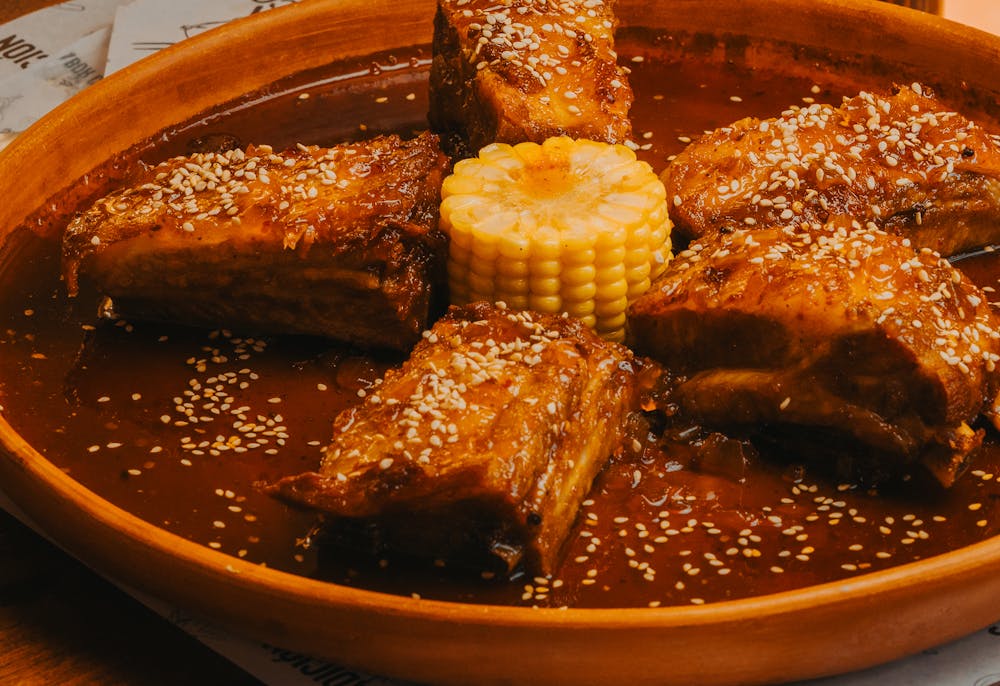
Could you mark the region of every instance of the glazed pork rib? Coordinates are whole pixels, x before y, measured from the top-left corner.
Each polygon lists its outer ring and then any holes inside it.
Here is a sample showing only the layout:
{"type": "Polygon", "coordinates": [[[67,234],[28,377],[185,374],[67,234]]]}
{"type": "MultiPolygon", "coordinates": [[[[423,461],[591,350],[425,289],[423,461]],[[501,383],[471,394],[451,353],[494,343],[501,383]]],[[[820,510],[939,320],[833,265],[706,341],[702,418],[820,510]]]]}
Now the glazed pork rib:
{"type": "Polygon", "coordinates": [[[407,141],[392,135],[330,148],[302,146],[278,154],[266,146],[179,157],[142,169],[132,184],[100,200],[73,220],[64,236],[64,273],[69,293],[76,294],[79,276],[93,282],[100,293],[111,297],[120,315],[210,326],[246,327],[254,331],[321,335],[361,345],[406,350],[428,325],[446,239],[437,229],[440,186],[449,164],[432,133],[407,141]]]}
{"type": "Polygon", "coordinates": [[[445,559],[498,558],[510,568],[521,560],[530,571],[552,573],[581,503],[620,440],[634,388],[635,363],[626,348],[604,341],[576,319],[501,309],[481,302],[453,309],[433,326],[401,369],[391,371],[365,395],[363,402],[337,416],[332,443],[326,448],[319,471],[287,477],[270,488],[277,496],[323,512],[328,521],[359,518],[377,522],[400,547],[421,555],[445,559]]]}
{"type": "Polygon", "coordinates": [[[820,442],[836,436],[852,447],[860,446],[872,467],[908,468],[911,463],[923,463],[945,486],[950,485],[983,435],[969,427],[982,412],[995,421],[998,407],[1000,335],[985,295],[932,250],[914,251],[904,239],[855,224],[815,226],[804,232],[789,228],[738,230],[706,236],[670,263],[664,276],[633,305],[629,314],[630,339],[637,352],[651,356],[689,378],[676,388],[674,400],[685,414],[714,427],[806,427],[820,442]]]}
{"type": "Polygon", "coordinates": [[[515,0],[500,3],[487,0],[440,0],[435,18],[430,89],[430,120],[433,130],[458,136],[457,152],[468,157],[490,142],[541,142],[548,137],[561,135],[624,144],[632,133],[628,115],[633,96],[625,71],[617,65],[613,34],[616,24],[612,0],[515,0]]]}
{"type": "Polygon", "coordinates": [[[762,120],[747,118],[704,135],[681,152],[661,175],[671,202],[670,215],[680,236],[693,239],[724,228],[744,228],[823,223],[841,214],[910,238],[915,247],[929,247],[947,256],[1000,242],[1000,139],[965,117],[944,107],[925,87],[914,84],[886,97],[864,92],[846,100],[838,107],[817,104],[789,109],[776,118],[762,120]]]}

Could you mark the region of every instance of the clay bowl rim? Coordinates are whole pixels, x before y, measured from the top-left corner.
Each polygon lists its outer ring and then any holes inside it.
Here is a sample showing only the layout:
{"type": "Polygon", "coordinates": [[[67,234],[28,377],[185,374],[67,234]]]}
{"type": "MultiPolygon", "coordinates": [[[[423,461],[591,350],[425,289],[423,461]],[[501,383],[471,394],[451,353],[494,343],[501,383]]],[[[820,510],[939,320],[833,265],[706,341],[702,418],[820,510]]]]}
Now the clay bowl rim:
{"type": "MultiPolygon", "coordinates": [[[[587,608],[545,609],[437,601],[357,589],[258,566],[172,534],[107,501],[68,476],[26,442],[0,414],[0,442],[9,454],[0,459],[0,476],[25,486],[27,495],[8,491],[8,496],[59,543],[108,574],[143,589],[125,567],[85,543],[71,542],[58,534],[67,528],[31,497],[41,497],[62,512],[81,516],[93,530],[113,530],[138,551],[153,558],[170,558],[203,574],[206,580],[216,579],[250,594],[264,590],[298,603],[320,602],[330,609],[358,609],[426,620],[513,627],[552,628],[661,628],[724,624],[752,617],[758,620],[821,606],[833,608],[908,592],[920,584],[925,594],[946,585],[984,576],[987,569],[1000,564],[1000,536],[929,558],[848,579],[770,594],[703,605],[600,609],[587,608]]],[[[323,10],[375,14],[378,6],[393,7],[382,0],[314,0],[234,22],[151,56],[93,86],[55,110],[0,153],[0,173],[10,173],[29,158],[34,147],[51,138],[53,132],[65,131],[81,112],[107,106],[108,98],[154,79],[157,74],[203,50],[233,41],[246,46],[251,38],[287,28],[323,10]]],[[[972,48],[1000,54],[1000,38],[888,5],[881,7],[854,0],[848,2],[771,0],[767,12],[781,12],[808,6],[808,11],[848,17],[875,17],[945,36],[972,38],[979,43],[972,48]]],[[[15,223],[10,213],[0,209],[0,238],[8,238],[27,217],[23,212],[15,223]]],[[[175,589],[156,588],[159,594],[176,601],[179,596],[175,589]]],[[[746,8],[754,2],[735,0],[730,5],[746,8]]],[[[720,5],[716,2],[704,3],[679,2],[683,5],[720,5]]],[[[33,206],[22,199],[21,209],[33,206]]]]}

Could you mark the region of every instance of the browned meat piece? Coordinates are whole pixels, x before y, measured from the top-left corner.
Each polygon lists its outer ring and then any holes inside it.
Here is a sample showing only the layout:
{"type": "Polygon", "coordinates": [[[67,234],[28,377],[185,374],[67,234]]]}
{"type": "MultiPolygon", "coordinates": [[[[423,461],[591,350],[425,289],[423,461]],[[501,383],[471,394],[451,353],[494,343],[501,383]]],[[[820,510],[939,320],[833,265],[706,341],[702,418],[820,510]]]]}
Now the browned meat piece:
{"type": "Polygon", "coordinates": [[[841,214],[911,238],[912,244],[951,255],[1000,241],[1000,144],[998,138],[956,112],[947,111],[927,90],[916,84],[886,98],[867,93],[845,100],[840,107],[816,104],[790,108],[776,119],[747,118],[703,136],[678,155],[661,176],[672,202],[670,215],[681,237],[698,237],[725,227],[765,227],[825,222],[841,214]]]}
{"type": "Polygon", "coordinates": [[[915,251],[900,237],[854,225],[813,226],[807,233],[786,229],[739,230],[708,236],[677,257],[654,287],[634,304],[629,314],[630,338],[637,352],[650,355],[689,378],[676,389],[673,400],[690,416],[711,426],[812,427],[817,441],[836,435],[886,466],[923,462],[945,486],[951,483],[983,436],[968,426],[983,412],[995,419],[998,407],[1000,335],[984,294],[932,250],[915,251]]]}
{"type": "Polygon", "coordinates": [[[501,309],[478,303],[453,309],[430,330],[401,369],[388,372],[382,382],[370,389],[361,404],[338,415],[318,473],[307,473],[282,479],[271,490],[282,497],[339,518],[370,518],[407,531],[394,539],[424,555],[446,559],[486,550],[512,567],[521,559],[529,570],[549,574],[555,567],[582,500],[620,440],[634,388],[635,363],[626,348],[604,341],[576,319],[501,309]]]}
{"type": "Polygon", "coordinates": [[[526,0],[498,3],[483,0],[440,0],[435,20],[430,88],[430,121],[435,131],[458,134],[460,153],[467,157],[491,142],[539,142],[556,134],[623,144],[632,133],[628,113],[633,98],[625,70],[617,66],[613,34],[616,23],[612,0],[561,0],[557,2],[526,0]]]}
{"type": "Polygon", "coordinates": [[[262,332],[313,334],[365,345],[407,350],[426,327],[444,253],[444,236],[437,229],[440,186],[449,166],[434,135],[424,134],[408,142],[393,135],[331,148],[301,146],[279,154],[265,146],[180,157],[140,170],[132,184],[100,200],[72,221],[64,237],[64,274],[69,292],[76,295],[78,275],[93,282],[100,293],[111,297],[120,315],[211,326],[247,327],[262,332]]]}

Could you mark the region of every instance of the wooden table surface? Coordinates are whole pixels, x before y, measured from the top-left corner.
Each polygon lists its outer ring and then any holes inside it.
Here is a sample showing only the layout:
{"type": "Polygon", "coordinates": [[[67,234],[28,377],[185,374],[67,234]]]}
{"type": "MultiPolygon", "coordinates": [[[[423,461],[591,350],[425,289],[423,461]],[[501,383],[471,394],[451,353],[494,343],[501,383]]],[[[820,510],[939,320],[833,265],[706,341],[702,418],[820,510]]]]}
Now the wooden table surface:
{"type": "Polygon", "coordinates": [[[86,684],[163,686],[188,685],[250,686],[257,681],[38,536],[8,514],[0,510],[0,685],[86,684]]]}
{"type": "MultiPolygon", "coordinates": [[[[42,538],[0,509],[0,684],[7,686],[65,684],[172,686],[180,685],[247,686],[261,683],[124,593],[42,538]]],[[[0,0],[0,22],[6,22],[34,9],[53,4],[56,0],[0,0]]]]}

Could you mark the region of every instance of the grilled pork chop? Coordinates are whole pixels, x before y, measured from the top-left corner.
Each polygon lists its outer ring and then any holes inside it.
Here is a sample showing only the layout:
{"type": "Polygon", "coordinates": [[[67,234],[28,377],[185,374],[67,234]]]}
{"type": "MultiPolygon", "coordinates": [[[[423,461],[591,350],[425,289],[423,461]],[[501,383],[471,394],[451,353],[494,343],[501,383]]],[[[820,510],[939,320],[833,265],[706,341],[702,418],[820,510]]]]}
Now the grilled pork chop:
{"type": "Polygon", "coordinates": [[[64,274],[70,294],[76,294],[78,276],[91,280],[121,315],[211,326],[245,327],[262,332],[313,334],[369,346],[408,349],[427,325],[446,243],[437,226],[440,186],[449,164],[431,133],[407,142],[393,135],[331,148],[301,146],[278,154],[266,146],[181,156],[141,170],[133,183],[98,201],[72,221],[64,236],[64,274]]]}
{"type": "Polygon", "coordinates": [[[615,143],[625,143],[632,133],[628,113],[633,98],[625,71],[616,64],[613,34],[616,24],[612,0],[515,0],[500,3],[483,0],[440,0],[435,18],[430,89],[430,121],[434,131],[456,134],[458,154],[469,157],[491,142],[540,142],[557,134],[615,143]]]}
{"type": "Polygon", "coordinates": [[[816,104],[788,109],[775,119],[747,118],[707,134],[687,147],[660,175],[672,200],[670,215],[680,236],[693,239],[724,228],[744,228],[823,223],[841,214],[910,238],[915,247],[929,247],[947,256],[1000,241],[1000,139],[956,112],[948,111],[928,90],[915,83],[886,98],[865,91],[837,106],[816,104]]]}
{"type": "Polygon", "coordinates": [[[377,522],[399,548],[434,558],[469,559],[486,550],[512,567],[521,559],[530,571],[552,573],[582,501],[620,440],[635,386],[635,363],[626,348],[604,341],[576,319],[501,309],[483,302],[452,309],[428,332],[401,369],[391,371],[366,394],[363,402],[337,416],[332,443],[326,448],[319,471],[284,478],[270,489],[287,500],[324,512],[328,520],[360,518],[377,522]]]}
{"type": "Polygon", "coordinates": [[[637,352],[654,357],[688,378],[677,387],[673,399],[687,415],[714,427],[807,427],[824,440],[833,434],[885,465],[924,464],[944,486],[951,484],[984,433],[969,427],[982,412],[995,420],[998,410],[1000,334],[984,293],[931,250],[914,251],[904,238],[864,228],[858,222],[811,227],[806,231],[784,228],[722,232],[705,237],[678,255],[658,282],[632,306],[629,314],[630,340],[637,352]]]}

